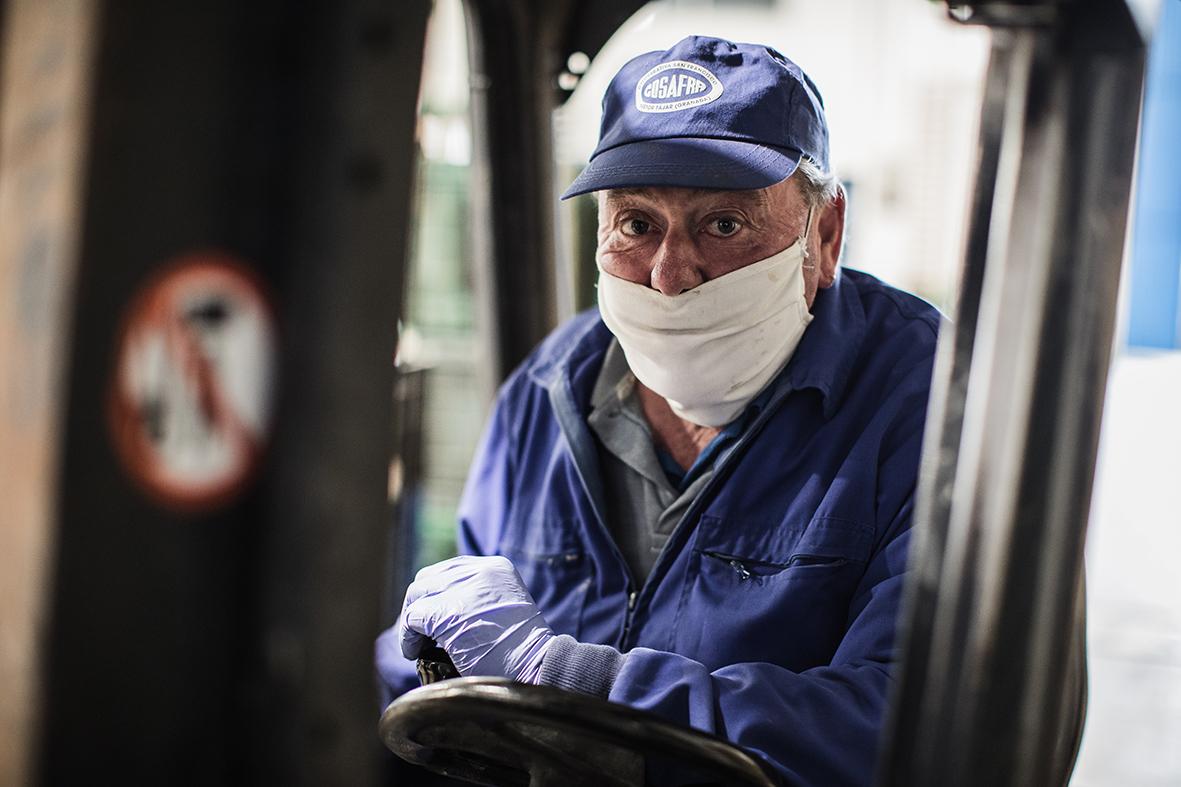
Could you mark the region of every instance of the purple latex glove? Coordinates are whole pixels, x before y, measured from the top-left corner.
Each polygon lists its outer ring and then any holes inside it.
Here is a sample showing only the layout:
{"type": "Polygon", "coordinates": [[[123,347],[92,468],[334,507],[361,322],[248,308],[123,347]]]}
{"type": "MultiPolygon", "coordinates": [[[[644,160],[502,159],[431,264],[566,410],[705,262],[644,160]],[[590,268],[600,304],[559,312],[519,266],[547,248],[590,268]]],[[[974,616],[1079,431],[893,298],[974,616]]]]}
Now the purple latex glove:
{"type": "Polygon", "coordinates": [[[409,659],[415,659],[431,638],[446,651],[461,675],[504,676],[522,683],[537,684],[540,675],[542,659],[554,636],[511,562],[500,556],[481,557],[461,556],[423,568],[408,589],[399,624],[402,654],[409,659]]]}

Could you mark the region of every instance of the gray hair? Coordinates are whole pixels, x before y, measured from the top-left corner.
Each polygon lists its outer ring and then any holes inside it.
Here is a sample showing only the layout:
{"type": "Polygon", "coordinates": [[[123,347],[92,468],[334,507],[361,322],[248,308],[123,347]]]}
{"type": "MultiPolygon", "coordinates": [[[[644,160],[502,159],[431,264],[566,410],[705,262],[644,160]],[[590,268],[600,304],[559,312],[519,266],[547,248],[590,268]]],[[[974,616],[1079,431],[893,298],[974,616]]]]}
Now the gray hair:
{"type": "Polygon", "coordinates": [[[807,158],[801,158],[795,174],[799,179],[799,187],[810,208],[818,208],[835,200],[840,192],[841,187],[838,178],[831,172],[825,172],[814,162],[807,158]]]}

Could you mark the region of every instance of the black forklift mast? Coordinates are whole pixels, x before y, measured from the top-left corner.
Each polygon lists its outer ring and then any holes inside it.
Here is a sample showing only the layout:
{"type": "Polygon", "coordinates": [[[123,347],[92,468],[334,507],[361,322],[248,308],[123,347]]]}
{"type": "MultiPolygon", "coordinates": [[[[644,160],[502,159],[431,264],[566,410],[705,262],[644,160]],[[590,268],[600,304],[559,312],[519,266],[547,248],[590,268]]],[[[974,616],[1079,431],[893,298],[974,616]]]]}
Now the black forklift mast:
{"type": "Polygon", "coordinates": [[[985,86],[968,234],[953,324],[945,325],[940,337],[921,468],[907,600],[900,623],[901,659],[878,783],[893,785],[1064,785],[1077,757],[1086,703],[1083,554],[1114,329],[1148,40],[1155,3],[1115,0],[1032,0],[1005,2],[947,0],[952,18],[992,28],[992,48],[985,86]]]}

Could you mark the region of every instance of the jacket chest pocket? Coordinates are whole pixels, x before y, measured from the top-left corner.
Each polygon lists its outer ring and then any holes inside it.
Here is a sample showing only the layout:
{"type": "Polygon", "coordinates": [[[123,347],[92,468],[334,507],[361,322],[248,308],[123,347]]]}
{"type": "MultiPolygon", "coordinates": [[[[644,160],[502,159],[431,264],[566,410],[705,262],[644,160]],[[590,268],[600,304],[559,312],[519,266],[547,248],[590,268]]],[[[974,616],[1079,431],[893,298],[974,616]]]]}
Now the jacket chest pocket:
{"type": "Polygon", "coordinates": [[[583,615],[592,576],[590,562],[581,544],[565,541],[552,544],[540,543],[533,539],[525,544],[507,537],[500,545],[500,553],[511,561],[554,632],[568,634],[577,638],[581,635],[583,615]]]}
{"type": "Polygon", "coordinates": [[[743,661],[769,662],[797,671],[829,663],[847,628],[850,601],[864,570],[873,535],[872,529],[846,520],[818,519],[795,529],[778,523],[767,528],[703,518],[695,537],[675,634],[674,650],[714,668],[743,661]]]}

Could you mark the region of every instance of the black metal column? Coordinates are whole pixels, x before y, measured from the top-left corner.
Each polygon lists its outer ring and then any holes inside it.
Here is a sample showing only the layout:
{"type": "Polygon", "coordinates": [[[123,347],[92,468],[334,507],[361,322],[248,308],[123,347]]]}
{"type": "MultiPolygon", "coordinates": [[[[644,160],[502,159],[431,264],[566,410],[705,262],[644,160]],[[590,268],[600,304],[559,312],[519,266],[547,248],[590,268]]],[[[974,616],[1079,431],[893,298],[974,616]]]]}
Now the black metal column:
{"type": "Polygon", "coordinates": [[[567,0],[465,0],[471,66],[473,149],[471,208],[474,264],[481,312],[477,319],[491,371],[489,385],[499,384],[555,325],[558,318],[556,272],[559,265],[555,240],[555,219],[560,188],[554,183],[552,113],[566,95],[557,84],[569,54],[578,51],[593,57],[621,23],[644,3],[633,0],[602,0],[578,3],[567,0]]]}
{"type": "MultiPolygon", "coordinates": [[[[34,781],[50,785],[113,780],[135,784],[371,784],[380,776],[372,641],[377,632],[388,515],[387,483],[395,327],[400,314],[414,151],[414,129],[428,1],[345,0],[173,3],[129,0],[87,5],[99,18],[93,34],[92,113],[86,124],[75,278],[61,385],[66,411],[58,439],[63,458],[52,483],[56,545],[50,556],[44,735],[34,781]],[[233,495],[198,505],[176,505],[142,492],[115,449],[107,411],[123,324],[135,293],[179,255],[210,250],[233,256],[257,279],[275,317],[273,417],[254,470],[233,495]]],[[[206,367],[230,388],[259,369],[206,367]]],[[[69,51],[49,50],[42,67],[69,51]]]]}
{"type": "MultiPolygon", "coordinates": [[[[981,298],[998,167],[1010,84],[1016,64],[1013,57],[1014,37],[1003,30],[994,35],[984,90],[976,163],[976,188],[972,196],[964,257],[952,320],[945,320],[940,331],[925,434],[911,550],[911,576],[904,605],[905,637],[911,642],[926,642],[932,637],[946,543],[969,378],[981,298]]],[[[931,653],[923,646],[908,650],[895,686],[890,722],[894,737],[884,749],[883,768],[898,768],[897,757],[916,748],[920,706],[917,701],[897,702],[898,698],[918,696],[924,690],[931,653]]]]}
{"type": "Polygon", "coordinates": [[[476,318],[490,361],[492,385],[502,380],[557,323],[555,256],[552,112],[560,98],[555,79],[561,68],[559,41],[571,3],[567,0],[540,2],[533,0],[466,0],[471,71],[473,133],[472,246],[482,312],[476,318]]]}
{"type": "MultiPolygon", "coordinates": [[[[382,585],[391,512],[388,500],[395,330],[402,309],[415,169],[415,132],[429,0],[313,0],[286,45],[298,53],[299,82],[289,94],[296,127],[285,232],[288,294],[285,300],[288,352],[284,355],[278,417],[286,427],[276,434],[273,471],[261,492],[269,519],[259,541],[252,597],[257,603],[247,636],[252,644],[248,729],[250,783],[304,785],[380,783],[377,764],[385,755],[374,736],[375,690],[373,642],[382,625],[382,585]]],[[[279,13],[291,15],[290,3],[282,3],[279,13]]]]}
{"type": "Polygon", "coordinates": [[[1083,550],[1112,337],[1143,76],[1144,36],[1123,0],[1096,0],[1076,3],[976,4],[959,15],[1007,29],[996,33],[984,110],[997,112],[1001,85],[1006,94],[1000,130],[995,115],[984,118],[976,201],[960,306],[968,311],[941,350],[935,404],[928,447],[945,455],[925,458],[914,560],[915,579],[900,638],[906,652],[880,781],[900,785],[1056,784],[1068,777],[1082,715],[1080,594],[1083,550]],[[971,307],[982,254],[985,261],[976,314],[971,307]]]}

